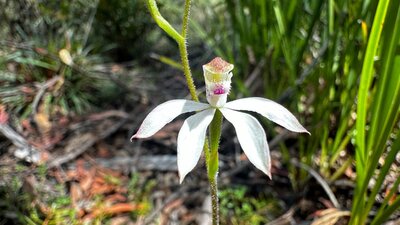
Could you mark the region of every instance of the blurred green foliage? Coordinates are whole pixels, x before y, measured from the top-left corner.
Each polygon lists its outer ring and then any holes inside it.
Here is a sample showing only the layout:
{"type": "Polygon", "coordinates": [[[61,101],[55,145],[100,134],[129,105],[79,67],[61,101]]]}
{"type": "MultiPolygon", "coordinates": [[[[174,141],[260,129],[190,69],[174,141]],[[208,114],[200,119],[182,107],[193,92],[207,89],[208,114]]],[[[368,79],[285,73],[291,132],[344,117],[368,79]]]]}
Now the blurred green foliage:
{"type": "MultiPolygon", "coordinates": [[[[137,43],[136,47],[143,46],[144,41],[139,41],[138,37],[143,37],[146,31],[137,29],[141,27],[147,29],[145,24],[137,23],[130,13],[122,13],[122,15],[130,15],[130,19],[110,33],[109,29],[125,19],[120,17],[117,21],[111,21],[111,15],[121,15],[121,7],[116,13],[111,6],[108,11],[96,0],[84,1],[80,0],[68,1],[33,1],[20,0],[16,1],[0,1],[2,19],[0,23],[0,31],[3,38],[0,42],[0,103],[4,104],[17,115],[24,117],[30,114],[40,111],[50,115],[76,113],[80,114],[92,109],[103,105],[115,103],[115,99],[121,99],[128,87],[121,87],[120,78],[111,79],[111,70],[106,63],[118,61],[119,53],[101,54],[105,51],[122,46],[126,49],[128,42],[137,43]],[[73,65],[65,65],[59,55],[60,49],[66,49],[73,61],[73,65]],[[102,37],[105,33],[112,34],[115,39],[109,39],[110,35],[102,37]],[[96,14],[100,17],[101,21],[97,21],[96,14]],[[138,27],[126,26],[129,23],[138,27]],[[54,78],[57,82],[49,82],[54,78]],[[44,91],[41,96],[37,94],[44,91]],[[99,25],[96,29],[93,25],[99,25]],[[117,40],[122,37],[122,41],[117,40]]],[[[145,14],[145,10],[141,3],[138,2],[126,10],[134,11],[145,14]]],[[[129,53],[123,60],[129,60],[134,58],[129,53]]],[[[148,17],[142,15],[136,19],[148,17]]],[[[138,49],[132,51],[139,52],[143,51],[138,49]]],[[[126,80],[131,78],[125,76],[126,80]]]]}
{"type": "Polygon", "coordinates": [[[111,47],[111,54],[116,61],[128,61],[134,59],[139,60],[143,60],[143,56],[148,54],[147,52],[150,46],[150,40],[155,38],[149,37],[152,33],[150,31],[154,29],[154,25],[151,19],[148,15],[147,9],[144,0],[99,0],[93,26],[93,31],[90,38],[95,41],[92,42],[100,49],[107,45],[111,47]]]}
{"type": "Polygon", "coordinates": [[[221,221],[222,224],[231,225],[249,225],[266,224],[269,220],[269,216],[273,215],[274,216],[279,215],[281,210],[277,200],[275,199],[264,197],[266,196],[253,197],[248,193],[248,189],[244,186],[239,186],[230,188],[222,189],[219,194],[220,201],[221,221]]]}

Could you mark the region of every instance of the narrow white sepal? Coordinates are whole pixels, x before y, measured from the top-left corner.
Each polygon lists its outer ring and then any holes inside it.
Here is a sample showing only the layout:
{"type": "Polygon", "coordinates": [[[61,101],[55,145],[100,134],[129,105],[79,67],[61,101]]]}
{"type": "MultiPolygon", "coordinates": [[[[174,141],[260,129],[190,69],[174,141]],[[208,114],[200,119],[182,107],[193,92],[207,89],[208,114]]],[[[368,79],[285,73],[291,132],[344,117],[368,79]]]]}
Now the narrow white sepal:
{"type": "Polygon", "coordinates": [[[226,103],[224,107],[235,110],[243,110],[256,112],[291,131],[296,132],[304,132],[310,134],[299,122],[296,118],[291,112],[281,105],[271,100],[263,98],[257,97],[251,97],[249,98],[245,98],[236,100],[226,103]]]}
{"type": "Polygon", "coordinates": [[[166,102],[159,105],[149,113],[141,125],[139,129],[136,134],[132,136],[131,140],[134,138],[147,138],[153,135],[168,123],[181,114],[196,111],[200,111],[211,107],[207,104],[201,103],[188,100],[180,99],[176,100],[171,100],[166,102]]]}
{"type": "Polygon", "coordinates": [[[271,178],[271,163],[270,154],[265,132],[263,128],[259,122],[252,116],[248,114],[224,108],[221,108],[220,110],[225,118],[231,123],[232,123],[236,131],[239,142],[243,150],[251,163],[256,167],[262,171],[271,178]]]}
{"type": "Polygon", "coordinates": [[[178,170],[181,184],[185,177],[195,166],[196,166],[203,150],[207,127],[208,127],[212,120],[216,109],[208,109],[191,116],[185,120],[180,131],[178,135],[177,144],[177,156],[178,170]]]}

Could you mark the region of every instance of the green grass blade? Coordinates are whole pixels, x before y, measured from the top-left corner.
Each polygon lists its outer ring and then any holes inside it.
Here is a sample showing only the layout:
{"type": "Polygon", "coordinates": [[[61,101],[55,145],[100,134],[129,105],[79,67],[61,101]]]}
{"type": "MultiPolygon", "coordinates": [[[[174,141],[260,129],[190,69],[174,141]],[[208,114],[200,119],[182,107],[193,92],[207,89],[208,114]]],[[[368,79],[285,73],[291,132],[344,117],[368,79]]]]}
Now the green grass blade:
{"type": "MultiPolygon", "coordinates": [[[[392,3],[388,13],[388,18],[396,18],[395,20],[389,19],[385,27],[385,38],[383,42],[384,46],[382,50],[383,55],[382,60],[382,72],[379,78],[380,80],[377,87],[376,100],[373,100],[371,120],[371,130],[368,136],[367,150],[373,149],[375,143],[376,137],[379,137],[385,129],[381,129],[388,123],[392,123],[392,121],[386,116],[391,108],[391,100],[396,96],[396,86],[388,92],[387,87],[396,82],[396,72],[393,75],[391,72],[396,63],[394,64],[396,51],[400,36],[400,9],[398,3],[392,3]]],[[[384,140],[387,135],[382,135],[384,140]]],[[[396,67],[394,71],[397,71],[396,67]]],[[[397,79],[398,82],[400,79],[397,79]]]]}
{"type": "Polygon", "coordinates": [[[356,160],[361,170],[364,168],[366,155],[367,154],[365,146],[365,129],[367,120],[368,98],[369,89],[371,84],[374,73],[374,59],[376,55],[382,31],[383,26],[381,25],[384,23],[388,6],[389,4],[389,0],[383,0],[379,2],[379,3],[375,19],[374,20],[366,52],[364,59],[363,66],[361,74],[360,85],[358,93],[357,118],[356,124],[357,136],[356,134],[357,152],[360,157],[356,160]]]}
{"type": "Polygon", "coordinates": [[[363,63],[358,94],[357,114],[356,127],[357,134],[356,135],[356,159],[357,181],[353,203],[352,211],[352,215],[350,220],[350,224],[361,224],[368,214],[361,205],[365,195],[365,190],[367,181],[365,171],[367,151],[365,145],[366,134],[365,132],[367,120],[368,100],[368,96],[370,87],[374,73],[374,59],[377,54],[377,51],[382,32],[383,26],[386,16],[388,6],[390,1],[388,0],[383,0],[379,2],[367,46],[366,52],[363,63]]]}

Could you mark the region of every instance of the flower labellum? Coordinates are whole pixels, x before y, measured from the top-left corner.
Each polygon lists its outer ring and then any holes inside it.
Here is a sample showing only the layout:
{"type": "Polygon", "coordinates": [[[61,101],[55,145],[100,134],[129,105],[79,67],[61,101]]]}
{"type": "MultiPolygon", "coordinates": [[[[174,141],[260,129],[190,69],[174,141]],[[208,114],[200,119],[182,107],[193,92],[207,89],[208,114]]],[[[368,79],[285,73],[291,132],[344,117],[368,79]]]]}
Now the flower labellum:
{"type": "Polygon", "coordinates": [[[216,110],[219,110],[222,114],[234,127],[237,134],[240,145],[251,163],[271,178],[271,162],[269,150],[265,132],[262,126],[253,116],[239,111],[250,111],[255,112],[261,115],[293,132],[300,132],[309,133],[299,122],[294,115],[281,105],[268,99],[256,97],[245,98],[227,102],[227,96],[229,93],[231,86],[232,71],[234,66],[217,57],[203,67],[206,88],[206,92],[208,104],[182,99],[171,100],[161,104],[151,111],[145,119],[137,132],[131,139],[136,138],[146,138],[153,135],[168,123],[181,114],[191,112],[197,112],[185,120],[178,135],[177,146],[177,152],[178,170],[181,183],[184,178],[196,165],[201,155],[203,148],[207,129],[213,118],[216,110]]]}

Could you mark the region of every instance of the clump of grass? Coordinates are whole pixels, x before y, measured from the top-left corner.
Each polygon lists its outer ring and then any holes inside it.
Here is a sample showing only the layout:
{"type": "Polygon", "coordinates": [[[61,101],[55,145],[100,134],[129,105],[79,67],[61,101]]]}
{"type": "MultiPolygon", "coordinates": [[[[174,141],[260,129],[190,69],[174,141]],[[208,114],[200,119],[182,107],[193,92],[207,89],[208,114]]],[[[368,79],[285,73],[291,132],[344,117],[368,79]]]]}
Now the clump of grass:
{"type": "MultiPolygon", "coordinates": [[[[333,181],[344,176],[344,171],[355,167],[357,174],[351,224],[364,224],[370,219],[373,224],[379,224],[388,219],[391,214],[400,207],[400,199],[396,198],[394,202],[387,199],[395,193],[394,188],[380,207],[377,216],[369,219],[369,213],[373,208],[382,183],[389,172],[399,148],[397,139],[390,138],[399,134],[396,126],[399,120],[398,106],[400,101],[400,84],[398,68],[399,24],[400,7],[398,2],[393,0],[354,1],[350,4],[346,1],[292,1],[286,4],[282,1],[263,1],[227,0],[225,1],[214,1],[209,5],[205,4],[200,6],[207,8],[199,23],[193,21],[195,31],[200,35],[209,48],[210,53],[225,57],[235,64],[237,84],[234,91],[241,95],[256,94],[279,100],[302,114],[312,135],[311,137],[299,137],[300,141],[293,146],[281,146],[288,161],[294,154],[303,163],[314,167],[329,181],[333,181]],[[378,181],[371,189],[367,188],[372,178],[378,181]],[[219,22],[201,24],[201,20],[219,22]],[[385,158],[385,164],[380,164],[379,160],[385,158]],[[359,207],[365,203],[367,207],[359,207]]],[[[292,168],[291,172],[292,182],[295,189],[307,184],[309,173],[292,168]]],[[[398,186],[399,178],[392,185],[398,186]]]]}
{"type": "Polygon", "coordinates": [[[5,105],[15,114],[23,117],[41,111],[49,115],[81,114],[107,102],[114,100],[126,90],[120,87],[106,74],[110,71],[97,71],[96,66],[101,65],[108,60],[104,55],[95,54],[108,47],[99,48],[95,51],[89,39],[99,1],[95,0],[87,1],[78,0],[74,1],[62,1],[56,4],[51,1],[28,3],[24,0],[19,0],[4,4],[4,18],[0,21],[2,37],[0,44],[0,103],[5,105]],[[61,50],[67,54],[60,55],[61,50]]]}

